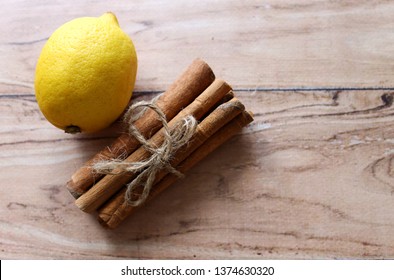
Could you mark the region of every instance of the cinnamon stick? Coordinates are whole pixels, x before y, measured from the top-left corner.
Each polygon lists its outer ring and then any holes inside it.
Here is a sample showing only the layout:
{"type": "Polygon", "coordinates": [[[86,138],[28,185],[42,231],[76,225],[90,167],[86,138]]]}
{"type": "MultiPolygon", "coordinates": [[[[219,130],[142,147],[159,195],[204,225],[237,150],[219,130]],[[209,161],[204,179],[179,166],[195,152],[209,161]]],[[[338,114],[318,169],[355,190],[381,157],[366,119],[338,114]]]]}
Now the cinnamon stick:
{"type": "MultiPolygon", "coordinates": [[[[234,98],[228,102],[223,104],[218,107],[198,125],[197,129],[188,145],[182,149],[178,151],[171,162],[172,167],[176,167],[184,160],[195,150],[211,137],[218,130],[244,111],[244,105],[236,98],[234,98]]],[[[125,198],[126,188],[123,188],[120,192],[115,195],[115,199],[118,203],[116,213],[120,213],[127,212],[130,207],[125,198]]],[[[156,175],[155,184],[168,174],[168,170],[163,170],[156,175]]]]}
{"type": "MultiPolygon", "coordinates": [[[[235,118],[229,123],[224,126],[185,159],[177,168],[180,172],[184,173],[191,169],[195,165],[220,146],[240,131],[244,126],[253,121],[252,113],[244,112],[235,118]]],[[[98,221],[104,226],[113,229],[117,227],[124,220],[140,207],[133,207],[125,205],[124,198],[124,190],[122,190],[119,195],[117,195],[111,200],[106,203],[106,205],[99,210],[98,221]]],[[[168,174],[154,186],[148,198],[149,201],[158,195],[164,190],[173,184],[173,183],[179,178],[173,174],[168,174]]]]}
{"type": "MultiPolygon", "coordinates": [[[[244,107],[237,98],[234,98],[226,103],[221,105],[217,108],[205,119],[197,126],[197,129],[186,149],[180,150],[174,155],[174,159],[171,163],[172,166],[176,166],[180,162],[211,135],[230,120],[243,111],[244,107]]],[[[137,174],[119,174],[117,175],[108,175],[104,178],[109,178],[105,182],[106,184],[101,187],[99,191],[102,193],[104,192],[111,191],[114,189],[118,190],[137,176],[137,174]]],[[[90,212],[95,210],[103,204],[106,201],[100,198],[100,204],[95,197],[91,200],[91,204],[87,206],[84,210],[90,212]]],[[[169,171],[165,170],[156,176],[159,177],[164,174],[169,171]]],[[[76,202],[77,206],[81,206],[81,202],[77,200],[76,202]]],[[[138,157],[133,157],[133,160],[128,159],[132,162],[138,157]]],[[[141,153],[145,153],[145,151],[141,149],[141,153]]]]}
{"type": "MultiPolygon", "coordinates": [[[[157,106],[161,109],[166,116],[167,120],[171,120],[180,110],[188,105],[214,81],[215,76],[210,66],[200,59],[196,59],[187,69],[167,90],[156,102],[157,106]]],[[[103,175],[92,172],[92,164],[98,160],[118,158],[120,156],[125,154],[129,155],[140,146],[139,142],[133,137],[126,134],[122,134],[108,147],[97,154],[82,167],[73,174],[71,179],[67,184],[67,188],[76,199],[85,192],[96,182],[100,179],[103,175]]],[[[160,129],[162,124],[156,117],[155,113],[148,109],[145,114],[135,123],[136,128],[146,137],[152,135],[160,129]]]]}
{"type": "MultiPolygon", "coordinates": [[[[106,175],[96,184],[78,198],[75,203],[80,209],[86,212],[91,212],[97,209],[104,203],[125,184],[133,179],[136,174],[124,173],[123,174],[113,175],[106,175]]],[[[231,87],[224,81],[220,79],[217,79],[202,93],[187,107],[180,112],[167,124],[170,128],[174,127],[184,116],[193,115],[198,121],[231,91],[231,87]]],[[[124,162],[134,162],[141,161],[149,157],[150,153],[142,146],[132,153],[124,162]]],[[[163,143],[164,137],[164,129],[162,128],[148,141],[154,146],[159,146],[163,143]]],[[[120,173],[116,168],[113,172],[114,174],[120,173]]]]}

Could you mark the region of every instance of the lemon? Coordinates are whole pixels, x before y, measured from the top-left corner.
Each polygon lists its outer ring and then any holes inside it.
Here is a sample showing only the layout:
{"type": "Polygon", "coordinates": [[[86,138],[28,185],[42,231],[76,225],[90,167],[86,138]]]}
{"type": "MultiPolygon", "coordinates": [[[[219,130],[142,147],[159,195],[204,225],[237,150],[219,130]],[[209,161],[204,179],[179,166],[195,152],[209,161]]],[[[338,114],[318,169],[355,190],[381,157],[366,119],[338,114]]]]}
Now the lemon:
{"type": "Polygon", "coordinates": [[[137,58],[135,48],[129,36],[122,31],[114,14],[109,12],[97,18],[91,17],[84,17],[75,19],[66,23],[57,29],[50,37],[44,46],[37,62],[35,80],[35,88],[36,98],[40,109],[47,120],[55,126],[70,133],[83,132],[93,132],[98,131],[108,126],[116,120],[125,109],[130,100],[135,83],[137,68],[137,58]]]}

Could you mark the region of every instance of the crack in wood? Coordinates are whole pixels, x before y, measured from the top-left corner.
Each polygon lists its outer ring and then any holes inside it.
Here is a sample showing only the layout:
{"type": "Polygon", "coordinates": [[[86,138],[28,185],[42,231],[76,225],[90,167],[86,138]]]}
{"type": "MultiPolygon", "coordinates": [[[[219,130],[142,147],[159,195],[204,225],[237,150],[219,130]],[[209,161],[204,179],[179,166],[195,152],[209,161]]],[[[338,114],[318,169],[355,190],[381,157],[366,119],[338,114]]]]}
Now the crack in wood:
{"type": "Polygon", "coordinates": [[[45,41],[46,41],[50,38],[48,37],[43,38],[29,41],[21,41],[19,42],[13,41],[5,43],[7,45],[14,45],[19,46],[26,45],[30,45],[38,43],[45,41]]]}

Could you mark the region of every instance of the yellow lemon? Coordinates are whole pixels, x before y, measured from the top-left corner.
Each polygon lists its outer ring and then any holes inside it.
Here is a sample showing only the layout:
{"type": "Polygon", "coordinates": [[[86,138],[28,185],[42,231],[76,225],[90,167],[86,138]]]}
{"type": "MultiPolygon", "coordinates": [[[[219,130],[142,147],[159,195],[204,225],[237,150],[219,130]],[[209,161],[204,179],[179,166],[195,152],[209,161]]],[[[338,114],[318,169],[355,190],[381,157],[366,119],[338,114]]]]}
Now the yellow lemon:
{"type": "Polygon", "coordinates": [[[50,37],[43,48],[36,67],[35,86],[36,98],[40,109],[48,121],[57,127],[70,133],[83,132],[95,132],[108,126],[116,120],[124,110],[130,100],[136,77],[137,67],[137,58],[134,46],[130,38],[122,31],[114,14],[106,13],[98,18],[88,17],[78,18],[66,23],[57,29],[50,37]]]}

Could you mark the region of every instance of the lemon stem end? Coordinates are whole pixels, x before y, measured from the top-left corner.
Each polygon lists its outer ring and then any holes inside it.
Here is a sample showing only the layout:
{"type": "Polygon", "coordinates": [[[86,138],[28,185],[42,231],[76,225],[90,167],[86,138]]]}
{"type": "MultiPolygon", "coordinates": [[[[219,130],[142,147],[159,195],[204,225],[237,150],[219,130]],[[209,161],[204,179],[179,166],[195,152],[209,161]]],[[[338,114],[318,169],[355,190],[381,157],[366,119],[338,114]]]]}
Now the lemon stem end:
{"type": "Polygon", "coordinates": [[[80,127],[72,125],[68,126],[65,129],[65,133],[73,134],[80,133],[81,131],[80,127]]]}

